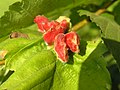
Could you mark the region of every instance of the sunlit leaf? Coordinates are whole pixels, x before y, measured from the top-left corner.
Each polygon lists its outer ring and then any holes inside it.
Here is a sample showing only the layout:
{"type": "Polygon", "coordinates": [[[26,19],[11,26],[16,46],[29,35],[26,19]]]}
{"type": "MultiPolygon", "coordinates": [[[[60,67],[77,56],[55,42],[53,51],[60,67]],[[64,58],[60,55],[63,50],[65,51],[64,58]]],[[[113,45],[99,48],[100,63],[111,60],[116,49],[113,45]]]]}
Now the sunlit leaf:
{"type": "Polygon", "coordinates": [[[72,56],[71,54],[70,59],[70,61],[66,64],[62,63],[58,61],[56,64],[56,68],[54,78],[53,85],[51,89],[52,90],[96,90],[98,88],[102,90],[110,90],[111,85],[110,81],[110,77],[108,72],[106,68],[106,63],[105,65],[104,59],[101,55],[105,52],[106,52],[106,47],[101,43],[99,44],[100,41],[95,42],[97,43],[89,42],[87,42],[86,52],[87,53],[83,56],[76,54],[72,56]],[[89,86],[89,88],[87,87],[85,86],[89,86]]]}
{"type": "Polygon", "coordinates": [[[39,52],[30,59],[23,64],[22,64],[21,68],[13,73],[6,82],[3,83],[0,87],[1,90],[3,89],[12,90],[29,90],[37,86],[38,84],[40,89],[40,87],[42,87],[47,88],[47,90],[50,88],[51,83],[54,72],[55,66],[55,58],[54,54],[50,51],[44,50],[46,51],[39,52]],[[44,82],[47,86],[45,87],[46,86],[42,86],[42,85],[44,82]],[[39,85],[40,84],[41,84],[41,86],[39,85]]]}

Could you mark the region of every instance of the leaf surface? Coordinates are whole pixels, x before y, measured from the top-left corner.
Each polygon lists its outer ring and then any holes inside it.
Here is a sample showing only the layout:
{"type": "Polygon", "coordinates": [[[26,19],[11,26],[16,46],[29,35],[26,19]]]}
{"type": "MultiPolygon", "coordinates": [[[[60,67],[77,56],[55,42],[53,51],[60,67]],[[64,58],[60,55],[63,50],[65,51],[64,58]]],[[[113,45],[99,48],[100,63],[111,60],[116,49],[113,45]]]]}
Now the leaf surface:
{"type": "MultiPolygon", "coordinates": [[[[3,83],[0,87],[1,90],[3,89],[14,90],[29,90],[35,87],[40,84],[44,83],[48,85],[47,88],[49,89],[53,74],[54,74],[55,64],[55,58],[54,54],[50,51],[46,50],[39,52],[30,59],[28,60],[30,61],[25,61],[27,62],[23,64],[19,70],[15,71],[9,78],[8,80],[7,78],[7,81],[3,83]]],[[[43,87],[42,84],[41,87],[43,87]]]]}
{"type": "Polygon", "coordinates": [[[14,31],[14,30],[29,26],[34,23],[33,20],[34,19],[36,15],[42,15],[40,14],[47,16],[54,18],[55,18],[61,15],[64,15],[64,12],[63,11],[69,10],[74,7],[81,5],[85,5],[92,4],[99,5],[103,3],[104,1],[105,0],[98,1],[100,0],[95,1],[97,0],[92,1],[94,0],[82,0],[84,1],[78,0],[22,0],[21,2],[17,2],[13,4],[9,7],[9,11],[5,12],[4,17],[3,15],[0,19],[0,37],[2,37],[6,35],[12,31],[14,31]]]}
{"type": "Polygon", "coordinates": [[[120,41],[120,25],[118,24],[112,19],[102,16],[96,16],[95,14],[88,11],[80,10],[79,13],[80,11],[80,15],[85,15],[90,16],[91,20],[94,22],[101,28],[103,36],[101,36],[105,39],[102,39],[106,42],[105,43],[109,49],[112,53],[117,62],[120,68],[120,59],[119,54],[118,56],[120,49],[119,51],[120,41]]]}
{"type": "Polygon", "coordinates": [[[110,87],[111,83],[109,74],[106,68],[106,65],[102,56],[101,55],[107,50],[105,46],[101,43],[99,44],[100,41],[95,42],[97,43],[89,42],[87,42],[86,52],[87,53],[83,56],[76,54],[72,56],[70,56],[70,60],[69,62],[65,64],[58,61],[56,64],[56,68],[54,76],[53,86],[52,86],[51,90],[97,90],[99,87],[99,90],[110,90],[110,87]],[[85,86],[89,86],[89,88],[87,87],[85,86]]]}
{"type": "Polygon", "coordinates": [[[120,27],[114,20],[107,18],[103,16],[98,16],[93,13],[90,12],[85,10],[80,10],[79,13],[80,11],[80,15],[85,15],[90,16],[91,20],[94,22],[101,28],[104,38],[114,40],[120,42],[120,27]]]}

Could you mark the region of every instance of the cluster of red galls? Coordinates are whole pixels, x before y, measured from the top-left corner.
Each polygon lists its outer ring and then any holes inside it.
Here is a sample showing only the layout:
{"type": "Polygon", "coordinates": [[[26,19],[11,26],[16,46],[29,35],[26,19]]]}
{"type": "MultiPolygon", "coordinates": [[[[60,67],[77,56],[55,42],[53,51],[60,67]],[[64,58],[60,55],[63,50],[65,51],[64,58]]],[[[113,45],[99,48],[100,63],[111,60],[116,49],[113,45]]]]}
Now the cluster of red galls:
{"type": "Polygon", "coordinates": [[[54,49],[59,59],[63,62],[67,62],[69,57],[68,54],[68,50],[72,50],[70,51],[77,53],[80,51],[79,48],[80,40],[77,34],[75,33],[77,32],[72,32],[74,31],[66,33],[69,28],[70,24],[69,19],[65,17],[62,17],[62,16],[57,19],[58,20],[49,21],[48,18],[44,17],[46,16],[41,16],[39,15],[35,17],[34,22],[37,23],[39,29],[37,30],[42,33],[43,33],[43,38],[47,45],[53,45],[54,43],[54,49]]]}

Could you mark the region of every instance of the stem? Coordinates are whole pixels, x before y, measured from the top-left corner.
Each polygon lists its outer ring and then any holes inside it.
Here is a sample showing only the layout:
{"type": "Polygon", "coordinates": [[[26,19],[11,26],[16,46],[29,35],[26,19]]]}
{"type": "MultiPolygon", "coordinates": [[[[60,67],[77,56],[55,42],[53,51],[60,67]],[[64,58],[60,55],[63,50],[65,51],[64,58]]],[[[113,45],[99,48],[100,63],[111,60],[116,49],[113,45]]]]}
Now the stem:
{"type": "MultiPolygon", "coordinates": [[[[89,21],[86,19],[85,19],[81,21],[72,27],[72,31],[76,31],[86,25],[89,21]]],[[[113,0],[110,2],[106,3],[104,7],[100,9],[95,12],[95,15],[99,15],[105,12],[107,8],[111,5],[116,1],[118,0],[113,0]]]]}
{"type": "Polygon", "coordinates": [[[72,31],[75,31],[79,29],[88,23],[88,21],[89,20],[85,19],[81,21],[72,27],[72,31]]]}
{"type": "Polygon", "coordinates": [[[102,9],[100,9],[95,12],[95,15],[99,15],[105,12],[107,10],[104,8],[102,9]]]}

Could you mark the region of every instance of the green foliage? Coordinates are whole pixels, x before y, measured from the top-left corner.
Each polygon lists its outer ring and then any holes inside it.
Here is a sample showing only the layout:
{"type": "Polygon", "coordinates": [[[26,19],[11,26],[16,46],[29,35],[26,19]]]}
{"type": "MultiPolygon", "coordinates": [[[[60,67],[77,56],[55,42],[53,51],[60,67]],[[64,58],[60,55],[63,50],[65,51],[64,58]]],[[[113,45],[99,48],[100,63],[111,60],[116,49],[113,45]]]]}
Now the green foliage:
{"type": "Polygon", "coordinates": [[[120,12],[118,12],[120,9],[120,2],[118,2],[113,11],[113,13],[115,17],[115,21],[120,25],[120,20],[119,22],[120,19],[119,15],[120,17],[120,12]]]}
{"type": "Polygon", "coordinates": [[[41,0],[43,1],[39,0],[22,0],[21,2],[17,2],[12,5],[9,7],[9,11],[5,12],[5,15],[1,17],[0,22],[0,28],[1,32],[0,33],[0,37],[1,37],[7,34],[16,29],[17,29],[29,26],[29,25],[33,24],[33,20],[36,15],[42,14],[46,15],[50,17],[55,17],[53,18],[57,17],[63,13],[63,11],[69,10],[74,7],[79,5],[86,4],[99,4],[97,3],[98,1],[100,5],[104,0],[100,0],[102,1],[100,3],[99,0],[95,1],[97,0],[92,1],[92,2],[90,1],[86,3],[87,0],[83,0],[81,3],[81,0],[63,0],[65,1],[61,0],[57,1],[59,0],[54,1],[56,0],[41,0]]]}
{"type": "Polygon", "coordinates": [[[114,82],[111,82],[110,73],[107,68],[107,62],[111,60],[106,61],[106,53],[108,52],[113,55],[112,60],[116,59],[119,66],[120,66],[120,55],[119,57],[120,49],[120,40],[119,11],[119,7],[120,1],[116,1],[118,2],[109,9],[106,9],[112,13],[107,12],[103,14],[99,15],[95,15],[95,11],[107,4],[111,2],[111,0],[20,0],[16,0],[12,1],[4,0],[4,4],[0,4],[0,8],[2,8],[0,15],[3,15],[0,19],[0,51],[7,51],[7,53],[0,54],[0,86],[0,90],[111,90],[111,84],[114,82]],[[67,63],[63,63],[58,60],[54,51],[53,48],[49,48],[45,43],[43,39],[41,34],[37,31],[37,26],[33,22],[36,15],[44,15],[51,19],[55,19],[60,16],[64,15],[71,18],[71,22],[74,26],[78,22],[82,21],[84,19],[89,18],[85,16],[90,16],[90,22],[85,26],[78,30],[77,32],[81,39],[80,42],[80,53],[76,54],[69,51],[69,60],[67,63]],[[19,33],[22,35],[28,35],[24,37],[10,38],[10,35],[15,32],[19,33]],[[1,62],[5,60],[5,65],[1,63],[1,62]],[[10,3],[14,3],[11,6],[10,3]],[[4,15],[3,14],[4,11],[4,15]]]}
{"type": "Polygon", "coordinates": [[[5,0],[3,3],[3,0],[1,4],[0,2],[0,16],[4,15],[4,11],[7,11],[9,6],[10,5],[14,3],[14,2],[21,1],[19,0],[5,0]]]}
{"type": "Polygon", "coordinates": [[[71,61],[68,62],[68,64],[64,64],[58,61],[56,64],[56,69],[55,73],[54,78],[52,89],[53,90],[87,90],[96,90],[99,86],[100,90],[110,90],[110,84],[111,86],[110,79],[110,78],[107,70],[105,66],[106,66],[103,57],[100,55],[103,54],[106,50],[105,46],[101,43],[99,43],[100,41],[95,42],[97,43],[91,42],[87,42],[86,52],[87,53],[83,56],[76,54],[71,57],[70,58],[71,61]],[[89,88],[87,87],[86,86],[86,85],[90,87],[89,88]],[[100,53],[97,55],[95,54],[100,53]],[[97,56],[94,56],[95,55],[97,56]]]}
{"type": "Polygon", "coordinates": [[[72,54],[71,53],[69,62],[65,64],[57,60],[55,66],[55,60],[54,62],[52,61],[56,59],[55,58],[54,54],[50,54],[52,53],[43,49],[42,51],[37,51],[35,50],[31,47],[27,48],[30,50],[21,50],[21,52],[25,53],[25,55],[18,52],[17,53],[13,53],[14,57],[14,58],[12,61],[11,58],[10,58],[5,57],[8,59],[6,65],[7,69],[14,70],[15,72],[1,85],[1,89],[19,90],[20,89],[24,90],[33,89],[33,90],[44,88],[43,90],[47,90],[50,88],[51,90],[55,89],[60,90],[75,90],[79,89],[86,90],[86,85],[82,84],[84,83],[88,84],[91,88],[88,90],[94,90],[99,87],[100,88],[104,90],[104,86],[105,87],[109,90],[110,90],[110,84],[111,86],[109,74],[106,68],[106,65],[102,56],[100,55],[103,54],[107,50],[105,46],[101,43],[100,44],[101,40],[97,40],[99,41],[93,42],[91,41],[87,42],[86,51],[85,49],[86,53],[84,56],[82,56],[78,54],[72,54]],[[44,82],[45,86],[41,86],[44,82]],[[94,86],[94,84],[98,85],[99,86],[94,86]],[[97,79],[94,79],[94,77],[97,77],[97,79]],[[94,83],[89,83],[92,81],[94,83]],[[50,86],[51,84],[49,83],[52,83],[52,86],[50,86]],[[11,84],[14,84],[12,87],[11,84]],[[28,52],[28,56],[27,54],[26,52],[28,52]],[[34,52],[30,51],[33,50],[34,52]],[[95,56],[93,55],[98,54],[95,56]],[[35,71],[38,70],[40,71],[35,71]],[[25,59],[26,57],[26,61],[25,59]],[[96,71],[97,69],[97,73],[96,71]],[[24,71],[24,75],[23,73],[24,71]],[[42,73],[43,71],[43,75],[42,73]],[[47,88],[46,86],[47,84],[47,88]]]}
{"type": "Polygon", "coordinates": [[[103,35],[104,38],[114,40],[120,42],[120,36],[119,38],[120,32],[120,26],[113,20],[109,18],[102,16],[98,16],[93,13],[87,12],[89,11],[82,10],[78,11],[80,12],[80,15],[86,15],[90,16],[91,20],[97,24],[97,26],[99,26],[101,28],[103,35]]]}
{"type": "Polygon", "coordinates": [[[92,13],[88,11],[82,10],[78,11],[80,12],[80,15],[85,15],[90,16],[91,20],[97,24],[97,26],[99,26],[101,28],[102,32],[102,37],[106,39],[102,39],[106,42],[105,43],[112,52],[114,56],[118,63],[118,64],[120,68],[120,56],[118,55],[120,50],[119,51],[120,41],[120,27],[113,19],[105,17],[106,16],[98,16],[93,13],[92,13]]]}
{"type": "Polygon", "coordinates": [[[45,87],[49,89],[51,82],[52,77],[54,72],[55,66],[55,58],[54,54],[50,51],[44,50],[45,51],[38,52],[30,59],[23,64],[22,65],[21,69],[20,67],[19,70],[15,71],[6,82],[1,85],[0,89],[3,90],[1,89],[17,90],[29,90],[35,87],[39,84],[41,84],[45,82],[47,82],[46,84],[49,86],[45,87]]]}
{"type": "Polygon", "coordinates": [[[103,38],[104,41],[109,50],[111,51],[114,57],[117,61],[118,66],[120,67],[120,54],[119,56],[120,50],[120,42],[112,41],[114,40],[105,39],[103,38]]]}

